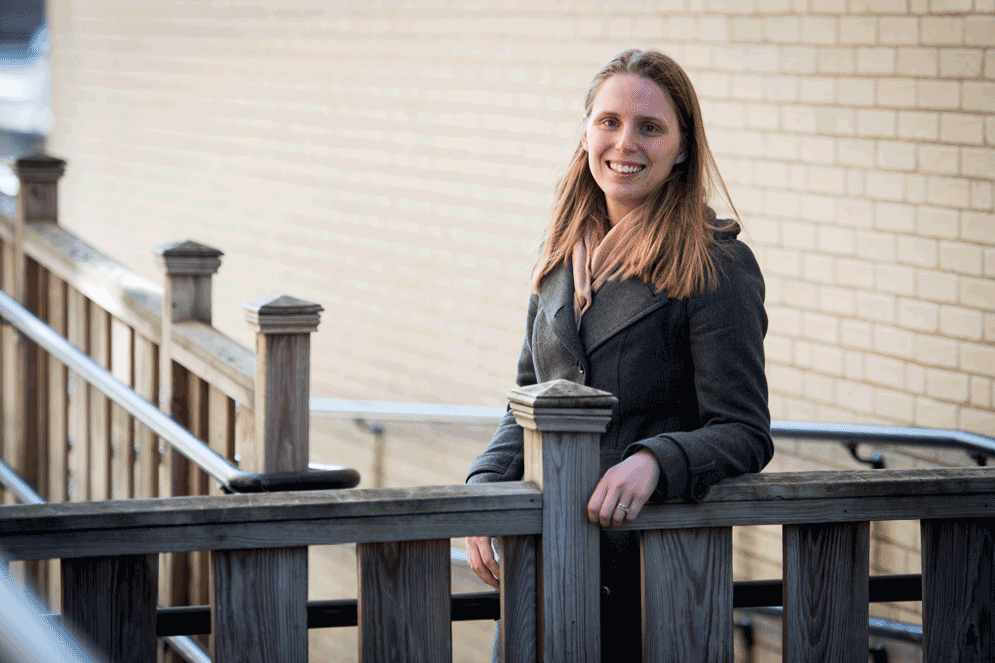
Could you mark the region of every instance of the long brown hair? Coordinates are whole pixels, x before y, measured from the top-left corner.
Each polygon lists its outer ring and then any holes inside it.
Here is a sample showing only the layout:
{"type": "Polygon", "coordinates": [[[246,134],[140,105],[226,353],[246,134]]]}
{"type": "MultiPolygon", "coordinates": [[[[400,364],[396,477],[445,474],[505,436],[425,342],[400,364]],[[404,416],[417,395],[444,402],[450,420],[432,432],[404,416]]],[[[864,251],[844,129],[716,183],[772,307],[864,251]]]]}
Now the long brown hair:
{"type": "MultiPolygon", "coordinates": [[[[587,91],[585,102],[585,122],[590,116],[595,97],[602,84],[614,75],[633,74],[652,81],[669,94],[674,104],[686,160],[675,165],[669,176],[633,213],[642,217],[635,220],[642,229],[628,246],[619,247],[624,257],[612,278],[640,278],[671,297],[683,299],[715,288],[716,271],[711,252],[716,243],[715,232],[736,226],[736,220],[720,227],[707,203],[710,192],[718,186],[734,214],[738,217],[706,141],[698,99],[688,76],[673,59],[659,51],[631,49],[619,53],[598,71],[587,91]]],[[[570,261],[574,245],[598,224],[605,233],[610,227],[605,197],[589,169],[587,153],[580,143],[570,161],[566,173],[557,186],[553,215],[547,229],[544,243],[533,272],[533,287],[537,290],[543,278],[559,265],[570,261]]]]}

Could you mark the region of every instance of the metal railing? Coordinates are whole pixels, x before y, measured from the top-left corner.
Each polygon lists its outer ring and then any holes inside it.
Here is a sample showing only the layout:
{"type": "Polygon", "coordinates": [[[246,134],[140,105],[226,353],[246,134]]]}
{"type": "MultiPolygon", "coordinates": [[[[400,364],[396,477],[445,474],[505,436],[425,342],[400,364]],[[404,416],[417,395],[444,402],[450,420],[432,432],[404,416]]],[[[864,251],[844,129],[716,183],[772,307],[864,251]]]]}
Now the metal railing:
{"type": "Polygon", "coordinates": [[[45,324],[7,294],[0,292],[0,317],[64,364],[168,443],[177,451],[218,481],[224,490],[231,492],[250,492],[350,488],[359,484],[359,473],[353,469],[330,466],[315,466],[307,471],[295,472],[251,473],[239,469],[131,389],[45,324]]]}

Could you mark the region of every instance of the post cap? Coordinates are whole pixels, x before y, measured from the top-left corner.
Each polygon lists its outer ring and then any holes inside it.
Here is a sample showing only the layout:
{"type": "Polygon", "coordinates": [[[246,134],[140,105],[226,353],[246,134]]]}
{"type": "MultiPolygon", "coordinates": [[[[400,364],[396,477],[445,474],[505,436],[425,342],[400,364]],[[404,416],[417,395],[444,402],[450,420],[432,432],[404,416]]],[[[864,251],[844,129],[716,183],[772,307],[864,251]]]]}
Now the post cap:
{"type": "Polygon", "coordinates": [[[185,240],[153,246],[153,252],[158,256],[160,264],[164,266],[168,275],[213,275],[217,272],[221,264],[220,256],[225,255],[218,249],[190,240],[185,240]]]}
{"type": "Polygon", "coordinates": [[[63,175],[66,167],[66,161],[46,154],[40,151],[16,160],[13,169],[20,179],[45,180],[55,181],[63,175]]]}
{"type": "Polygon", "coordinates": [[[246,302],[243,306],[246,312],[245,318],[255,329],[256,333],[273,334],[310,333],[316,331],[320,320],[320,312],[324,310],[319,304],[286,295],[276,295],[271,297],[246,302]]]}
{"type": "Polygon", "coordinates": [[[507,396],[518,423],[524,427],[544,431],[585,432],[603,432],[610,421],[612,410],[618,399],[610,393],[563,379],[513,389],[507,396]]]}

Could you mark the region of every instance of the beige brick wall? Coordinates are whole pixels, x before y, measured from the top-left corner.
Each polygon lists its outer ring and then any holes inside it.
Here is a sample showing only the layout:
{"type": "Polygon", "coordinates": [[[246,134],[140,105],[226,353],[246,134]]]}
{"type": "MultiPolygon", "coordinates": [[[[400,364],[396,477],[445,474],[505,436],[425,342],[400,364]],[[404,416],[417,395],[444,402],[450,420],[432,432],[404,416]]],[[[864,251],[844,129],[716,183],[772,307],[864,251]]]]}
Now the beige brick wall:
{"type": "MultiPolygon", "coordinates": [[[[65,224],[153,279],[158,277],[149,249],[156,243],[189,237],[218,246],[227,253],[216,287],[216,325],[248,344],[241,302],[279,291],[309,298],[327,307],[314,347],[313,394],[322,396],[499,404],[510,384],[520,343],[530,260],[547,215],[550,190],[580,125],[580,95],[596,67],[623,46],[642,45],[665,49],[687,67],[702,100],[708,135],[767,280],[770,330],[766,346],[774,418],[961,428],[995,436],[993,400],[995,373],[995,4],[990,0],[674,0],[615,2],[608,12],[593,3],[526,1],[218,2],[213,3],[52,0],[54,128],[49,148],[70,161],[61,196],[65,224]]],[[[876,525],[875,569],[917,565],[916,528],[876,525]]],[[[795,444],[781,443],[775,469],[857,467],[836,448],[795,444]]],[[[743,530],[737,574],[777,574],[779,548],[752,547],[751,541],[774,543],[772,532],[743,530]]],[[[967,464],[965,455],[921,450],[888,456],[890,467],[967,464]]]]}

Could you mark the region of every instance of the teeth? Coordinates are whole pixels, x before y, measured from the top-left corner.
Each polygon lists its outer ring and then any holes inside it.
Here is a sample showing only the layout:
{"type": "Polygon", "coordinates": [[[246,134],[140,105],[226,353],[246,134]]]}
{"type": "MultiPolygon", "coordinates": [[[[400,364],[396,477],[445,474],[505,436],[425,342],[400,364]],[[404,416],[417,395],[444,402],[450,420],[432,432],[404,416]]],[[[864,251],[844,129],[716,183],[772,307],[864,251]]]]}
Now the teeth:
{"type": "Polygon", "coordinates": [[[635,166],[627,166],[619,164],[609,161],[608,164],[611,169],[617,172],[622,173],[634,173],[641,170],[645,167],[641,165],[635,166]]]}

